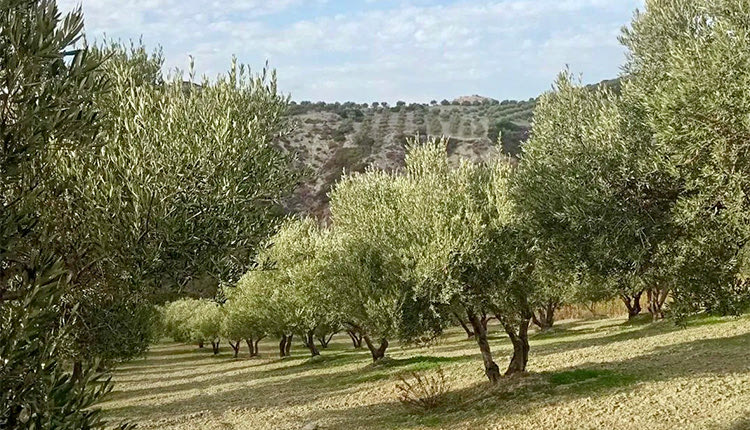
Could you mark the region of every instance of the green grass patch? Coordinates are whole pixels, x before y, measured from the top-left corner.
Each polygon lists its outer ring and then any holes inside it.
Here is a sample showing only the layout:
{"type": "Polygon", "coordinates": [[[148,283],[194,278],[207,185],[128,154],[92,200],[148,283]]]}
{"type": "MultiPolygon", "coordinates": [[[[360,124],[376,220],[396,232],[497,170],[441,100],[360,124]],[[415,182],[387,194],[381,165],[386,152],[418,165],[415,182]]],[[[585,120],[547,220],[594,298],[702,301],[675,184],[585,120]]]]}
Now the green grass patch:
{"type": "Polygon", "coordinates": [[[550,382],[555,385],[564,385],[571,384],[607,375],[612,372],[590,369],[577,369],[575,370],[556,373],[551,375],[549,379],[550,382]]]}
{"type": "Polygon", "coordinates": [[[572,391],[581,394],[591,393],[603,389],[616,388],[633,384],[638,381],[636,376],[617,373],[612,371],[601,369],[577,369],[569,371],[565,371],[551,374],[548,379],[553,386],[559,386],[567,387],[572,391]]]}
{"type": "Polygon", "coordinates": [[[686,326],[689,327],[707,326],[719,324],[732,320],[730,318],[713,315],[708,315],[704,314],[702,315],[698,315],[691,317],[686,320],[686,326]]]}
{"type": "Polygon", "coordinates": [[[395,359],[387,358],[372,364],[373,367],[380,368],[403,368],[400,370],[409,371],[419,371],[430,370],[446,364],[468,361],[473,358],[469,356],[444,357],[438,356],[423,356],[421,355],[403,359],[395,359]]]}

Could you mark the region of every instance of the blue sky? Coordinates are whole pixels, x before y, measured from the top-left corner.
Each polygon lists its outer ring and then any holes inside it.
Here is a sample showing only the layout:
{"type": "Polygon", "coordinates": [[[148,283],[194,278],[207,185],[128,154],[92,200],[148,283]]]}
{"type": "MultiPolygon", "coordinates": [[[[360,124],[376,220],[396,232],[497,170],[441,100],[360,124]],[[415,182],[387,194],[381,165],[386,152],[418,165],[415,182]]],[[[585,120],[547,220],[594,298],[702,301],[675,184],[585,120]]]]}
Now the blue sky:
{"type": "Polygon", "coordinates": [[[351,0],[59,0],[60,8],[66,11],[82,3],[88,38],[96,40],[104,36],[126,40],[142,38],[148,47],[163,46],[168,69],[187,68],[189,55],[194,55],[198,73],[212,76],[227,70],[233,54],[257,71],[266,60],[277,70],[280,89],[296,100],[422,102],[473,94],[479,94],[499,99],[528,99],[548,89],[556,74],[567,65],[586,82],[595,82],[617,76],[625,52],[616,40],[621,28],[629,22],[635,9],[643,6],[643,0],[497,0],[493,1],[351,0]]]}

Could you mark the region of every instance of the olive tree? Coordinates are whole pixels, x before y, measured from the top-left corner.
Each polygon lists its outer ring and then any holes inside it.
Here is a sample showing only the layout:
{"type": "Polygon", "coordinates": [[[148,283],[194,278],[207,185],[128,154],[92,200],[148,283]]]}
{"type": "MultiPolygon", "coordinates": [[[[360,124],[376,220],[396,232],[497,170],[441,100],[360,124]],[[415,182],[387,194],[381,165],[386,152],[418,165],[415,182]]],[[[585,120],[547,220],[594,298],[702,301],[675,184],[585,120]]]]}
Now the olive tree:
{"type": "Polygon", "coordinates": [[[225,317],[223,308],[220,304],[210,300],[204,299],[196,300],[196,305],[193,310],[194,314],[191,322],[199,338],[209,341],[212,346],[213,355],[219,354],[220,350],[220,343],[224,326],[224,319],[225,317]]]}
{"type": "MultiPolygon", "coordinates": [[[[493,315],[500,323],[513,346],[513,353],[505,374],[510,375],[526,371],[529,353],[528,330],[535,309],[543,304],[537,268],[540,254],[537,249],[535,239],[518,213],[509,191],[510,180],[513,175],[513,167],[506,161],[501,159],[484,166],[465,163],[463,167],[455,170],[455,185],[449,188],[455,192],[448,195],[446,201],[451,203],[447,212],[454,215],[437,221],[445,226],[443,235],[449,245],[438,254],[443,260],[445,279],[435,284],[442,295],[446,296],[452,306],[463,309],[471,325],[484,362],[485,374],[492,383],[500,379],[499,368],[494,360],[488,337],[485,314],[493,315]]],[[[434,279],[441,280],[439,272],[440,264],[433,268],[434,279]]]]}
{"type": "MultiPolygon", "coordinates": [[[[162,76],[162,58],[158,51],[150,56],[143,46],[112,44],[97,48],[95,54],[103,60],[102,69],[112,89],[93,100],[101,112],[100,149],[93,154],[61,149],[56,155],[54,175],[72,186],[62,189],[47,222],[59,231],[57,247],[73,273],[73,302],[85,298],[82,312],[88,317],[72,341],[71,356],[82,362],[94,356],[125,359],[143,352],[149,343],[149,303],[184,294],[194,284],[232,282],[251,265],[256,248],[274,228],[279,217],[279,201],[294,186],[296,176],[276,142],[288,129],[285,114],[287,98],[277,93],[275,76],[264,71],[255,76],[236,62],[225,76],[186,85],[179,74],[167,81],[162,76]],[[122,330],[107,323],[114,317],[123,322],[122,330]]],[[[201,295],[212,296],[213,290],[201,295]]]]}
{"type": "Polygon", "coordinates": [[[350,331],[361,334],[375,362],[384,358],[390,339],[399,336],[404,302],[411,295],[407,285],[400,277],[405,269],[400,254],[406,245],[399,234],[401,219],[398,214],[398,187],[391,175],[370,169],[367,173],[345,176],[331,192],[331,213],[333,233],[324,258],[330,261],[327,273],[344,315],[343,322],[350,331]]]}
{"type": "Polygon", "coordinates": [[[750,188],[750,126],[746,114],[750,108],[750,24],[746,18],[750,4],[747,0],[648,0],[621,38],[628,50],[628,60],[624,68],[631,78],[630,96],[642,114],[643,123],[654,134],[653,144],[674,167],[682,188],[676,203],[673,216],[679,228],[678,248],[672,257],[674,270],[664,276],[675,285],[675,304],[681,314],[699,309],[729,314],[741,311],[750,303],[747,240],[750,235],[750,205],[746,197],[750,188]]]}
{"type": "Polygon", "coordinates": [[[251,270],[240,279],[231,293],[228,301],[230,309],[235,306],[232,302],[236,298],[246,303],[246,305],[238,305],[252,310],[253,323],[259,332],[280,338],[279,349],[280,358],[290,355],[294,328],[292,318],[293,312],[289,298],[284,290],[280,288],[280,273],[271,267],[264,265],[259,265],[255,269],[251,270]]]}
{"type": "Polygon", "coordinates": [[[218,354],[220,342],[225,325],[225,312],[222,306],[215,301],[204,299],[181,299],[165,305],[163,314],[165,333],[176,341],[185,343],[192,342],[197,343],[201,348],[204,342],[211,342],[213,354],[218,354]]]}
{"type": "Polygon", "coordinates": [[[250,356],[255,357],[259,355],[258,343],[266,336],[266,329],[263,325],[262,304],[254,301],[254,296],[245,289],[230,288],[232,289],[226,289],[227,300],[224,304],[224,310],[225,314],[224,323],[222,330],[222,337],[228,340],[234,351],[234,357],[238,356],[240,345],[243,340],[246,342],[250,356]]]}
{"type": "Polygon", "coordinates": [[[571,75],[566,72],[560,75],[552,92],[545,94],[537,104],[531,136],[523,147],[520,164],[513,185],[513,195],[522,216],[544,249],[555,250],[553,260],[567,262],[568,270],[574,273],[583,269],[584,275],[602,280],[602,285],[613,285],[612,292],[620,296],[632,317],[640,312],[640,297],[643,291],[660,288],[655,278],[662,263],[673,247],[675,229],[672,220],[672,208],[680,188],[669,162],[653,147],[649,133],[640,131],[633,123],[638,117],[627,99],[621,98],[606,88],[591,89],[576,85],[571,75]]]}
{"type": "Polygon", "coordinates": [[[197,312],[199,305],[199,300],[186,298],[167,303],[160,314],[163,319],[162,323],[164,334],[177,342],[186,343],[196,343],[201,348],[203,348],[205,339],[198,331],[196,321],[197,312]]]}
{"type": "Polygon", "coordinates": [[[325,274],[325,267],[332,262],[324,258],[322,250],[327,246],[328,231],[318,226],[316,222],[308,217],[301,219],[291,219],[284,223],[279,230],[269,241],[269,246],[257,257],[262,267],[273,272],[273,285],[289,313],[286,317],[290,331],[299,335],[313,357],[320,354],[316,344],[316,335],[322,330],[338,323],[338,311],[330,285],[331,281],[325,274]]]}
{"type": "Polygon", "coordinates": [[[535,259],[536,264],[533,275],[537,287],[534,291],[534,296],[532,300],[535,304],[532,316],[532,323],[543,331],[551,329],[555,322],[555,314],[562,306],[574,302],[578,290],[581,284],[581,275],[579,271],[555,263],[559,259],[559,255],[553,253],[548,249],[543,251],[537,247],[535,259]]]}
{"type": "Polygon", "coordinates": [[[361,322],[383,321],[380,326],[391,328],[389,334],[408,340],[428,339],[438,333],[454,313],[461,312],[469,319],[484,360],[486,375],[495,383],[500,377],[499,367],[494,363],[488,340],[485,314],[499,319],[514,344],[515,352],[507,373],[524,372],[528,354],[528,327],[533,311],[536,283],[532,275],[536,256],[531,238],[515,219],[515,209],[509,197],[508,184],[511,168],[505,160],[496,160],[487,165],[474,164],[462,159],[453,164],[447,157],[446,141],[430,141],[424,144],[414,144],[407,153],[405,171],[397,173],[371,171],[346,177],[331,194],[334,236],[342,237],[342,254],[352,260],[350,273],[361,273],[359,282],[339,282],[354,291],[338,295],[353,308],[346,315],[360,315],[361,322]],[[385,302],[390,312],[370,312],[358,303],[364,300],[385,302]]]}

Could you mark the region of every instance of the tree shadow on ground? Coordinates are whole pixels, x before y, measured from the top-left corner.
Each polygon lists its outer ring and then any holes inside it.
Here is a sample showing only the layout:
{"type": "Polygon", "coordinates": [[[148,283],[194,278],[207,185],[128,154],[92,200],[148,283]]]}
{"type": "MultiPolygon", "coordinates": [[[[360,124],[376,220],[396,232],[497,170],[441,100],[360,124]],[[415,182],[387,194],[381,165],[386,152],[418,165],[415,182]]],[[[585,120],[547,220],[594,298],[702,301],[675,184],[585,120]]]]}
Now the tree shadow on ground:
{"type": "Polygon", "coordinates": [[[362,354],[343,353],[345,360],[339,360],[335,357],[321,362],[302,362],[287,368],[255,371],[239,368],[237,374],[206,378],[214,373],[208,368],[199,380],[191,379],[184,382],[156,388],[152,387],[123,391],[112,391],[104,401],[122,401],[137,402],[140,397],[148,398],[157,393],[161,396],[176,397],[173,401],[161,402],[157,405],[135,404],[106,408],[115,415],[135,416],[145,419],[161,418],[165,416],[186,414],[194,412],[196,398],[200,398],[201,407],[214,413],[220,413],[233,408],[271,408],[290,404],[289,390],[291,386],[295,389],[294,403],[302,405],[320,398],[326,398],[364,383],[391,378],[394,374],[407,371],[429,369],[445,364],[468,361],[473,358],[464,356],[450,357],[419,356],[400,359],[390,359],[378,364],[365,364],[353,369],[339,370],[330,363],[347,364],[362,360],[362,354]],[[275,380],[275,378],[296,373],[293,380],[275,380]]]}
{"type": "MultiPolygon", "coordinates": [[[[521,414],[529,412],[552,399],[557,402],[630,389],[634,384],[678,378],[682,376],[701,374],[724,374],[750,371],[750,333],[734,337],[699,340],[659,347],[645,354],[628,360],[589,364],[533,374],[525,378],[506,378],[497,388],[483,382],[446,394],[446,405],[428,414],[414,414],[400,404],[396,398],[369,406],[311,411],[305,417],[307,422],[336,416],[336,426],[342,428],[367,426],[368,420],[380,427],[413,427],[435,425],[447,428],[466,420],[467,415],[478,418],[501,414],[521,414]],[[721,364],[713,362],[718,350],[722,355],[721,364]]],[[[162,382],[178,379],[193,378],[180,384],[111,393],[105,401],[121,400],[129,403],[105,408],[113,415],[148,420],[185,416],[195,412],[196,401],[205,410],[220,414],[230,409],[262,409],[306,404],[351,390],[369,382],[395,378],[396,374],[411,370],[428,370],[439,366],[475,360],[480,364],[477,354],[454,356],[419,356],[389,360],[379,365],[366,364],[370,354],[365,350],[355,350],[342,344],[341,349],[333,348],[324,351],[326,358],[313,363],[301,348],[293,357],[275,361],[284,366],[274,369],[248,370],[275,362],[266,360],[239,362],[236,368],[222,369],[219,376],[214,365],[199,366],[199,372],[188,371],[188,377],[169,373],[162,382]],[[138,398],[153,398],[154,395],[166,395],[166,400],[153,405],[138,398]],[[362,361],[361,367],[340,369],[356,361],[362,361]],[[296,373],[294,380],[276,378],[296,373]]],[[[679,328],[664,324],[634,328],[581,342],[563,341],[536,346],[532,344],[533,354],[549,354],[608,343],[668,333],[679,328]]],[[[156,373],[147,365],[123,373],[129,376],[142,372],[156,373]]],[[[210,359],[205,362],[226,365],[231,358],[225,356],[216,361],[210,359]]],[[[156,356],[167,359],[175,351],[159,350],[156,356]]],[[[205,357],[197,353],[198,362],[204,363],[205,357]]],[[[184,372],[186,367],[174,370],[184,372]]]]}
{"type": "Polygon", "coordinates": [[[566,340],[558,342],[546,342],[543,344],[535,345],[536,336],[530,338],[532,353],[535,356],[543,356],[573,351],[580,349],[609,345],[620,342],[667,334],[678,331],[682,329],[670,321],[662,321],[651,324],[640,326],[621,325],[620,328],[614,328],[605,332],[603,336],[587,337],[584,343],[578,339],[566,340]]]}
{"type": "MultiPolygon", "coordinates": [[[[631,325],[626,322],[609,324],[602,326],[586,328],[586,321],[575,321],[561,324],[551,332],[537,332],[530,335],[531,353],[533,357],[540,357],[608,344],[664,334],[682,329],[669,321],[665,321],[644,325],[631,325]],[[579,339],[569,339],[575,337],[595,334],[601,332],[601,336],[587,337],[584,343],[579,339]],[[580,328],[583,324],[584,328],[580,328]]],[[[500,354],[506,354],[512,351],[510,342],[506,334],[500,331],[495,331],[488,336],[492,350],[500,354]]],[[[468,349],[470,344],[462,342],[453,345],[440,348],[441,354],[460,351],[468,349]]],[[[470,347],[476,347],[476,343],[472,339],[470,347]]]]}
{"type": "MultiPolygon", "coordinates": [[[[107,395],[106,401],[117,401],[152,394],[156,391],[163,395],[185,391],[204,391],[235,382],[240,378],[252,382],[297,373],[307,372],[322,368],[329,368],[333,364],[338,366],[352,362],[361,357],[355,357],[351,358],[344,356],[337,361],[336,357],[316,363],[308,363],[309,357],[304,356],[288,357],[271,360],[235,359],[229,356],[219,356],[214,361],[192,368],[176,368],[176,374],[168,372],[163,376],[148,379],[151,384],[165,386],[133,389],[127,389],[125,384],[116,384],[114,390],[107,395]],[[267,370],[251,370],[268,364],[282,364],[279,368],[267,370]],[[179,383],[173,383],[173,381],[184,381],[179,383]],[[228,364],[232,366],[227,368],[228,364]]],[[[142,372],[131,371],[127,376],[136,377],[142,372]]]]}
{"type": "MultiPolygon", "coordinates": [[[[519,377],[505,378],[494,388],[484,381],[463,389],[451,391],[445,394],[444,405],[428,413],[416,413],[400,404],[397,399],[360,407],[314,412],[309,420],[320,420],[332,416],[337,417],[335,428],[352,428],[364,426],[370,418],[383,427],[411,428],[429,426],[451,428],[465,421],[468,416],[477,419],[500,415],[516,415],[523,416],[550,402],[560,403],[577,399],[598,396],[631,389],[638,384],[646,382],[659,382],[692,375],[713,375],[718,376],[750,371],[750,333],[732,337],[692,341],[655,348],[652,352],[627,360],[602,363],[593,363],[519,377]],[[720,363],[713,359],[720,350],[723,357],[720,363]]],[[[738,420],[728,430],[750,429],[750,417],[738,420]]]]}

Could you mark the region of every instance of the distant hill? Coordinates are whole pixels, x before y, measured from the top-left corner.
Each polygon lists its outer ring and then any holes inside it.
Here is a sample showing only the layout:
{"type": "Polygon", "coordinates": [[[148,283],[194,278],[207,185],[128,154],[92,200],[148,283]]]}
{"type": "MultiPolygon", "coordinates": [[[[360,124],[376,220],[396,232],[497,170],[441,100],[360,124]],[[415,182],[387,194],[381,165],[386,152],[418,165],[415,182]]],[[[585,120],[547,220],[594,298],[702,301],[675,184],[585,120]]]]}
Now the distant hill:
{"type": "MultiPolygon", "coordinates": [[[[399,101],[394,107],[384,103],[362,104],[354,103],[292,102],[290,110],[295,131],[282,143],[283,148],[293,154],[308,172],[306,178],[286,205],[289,212],[305,213],[324,218],[328,215],[328,193],[331,187],[341,176],[344,170],[351,172],[363,171],[368,166],[395,171],[403,166],[406,141],[418,134],[423,137],[446,136],[450,139],[448,150],[452,156],[481,160],[503,153],[515,156],[520,152],[520,145],[529,135],[536,98],[523,101],[508,100],[500,102],[490,98],[475,95],[462,97],[453,100],[433,101],[428,104],[407,104],[399,101]]],[[[619,80],[602,82],[619,89],[619,80]]]]}
{"type": "Polygon", "coordinates": [[[496,100],[491,98],[485,97],[478,95],[473,95],[471,96],[464,96],[457,98],[453,100],[452,104],[465,105],[488,104],[492,104],[496,103],[496,100]]]}
{"type": "Polygon", "coordinates": [[[488,99],[484,101],[464,99],[454,104],[447,102],[427,104],[400,104],[393,107],[380,105],[376,106],[351,103],[294,103],[290,108],[295,131],[283,143],[283,147],[297,158],[308,171],[307,177],[286,206],[292,212],[308,213],[323,218],[327,216],[328,194],[331,187],[341,176],[344,170],[351,172],[360,171],[371,165],[381,169],[394,170],[403,166],[406,141],[418,134],[425,137],[445,135],[450,138],[449,149],[451,155],[482,159],[500,151],[514,155],[518,153],[520,143],[528,134],[535,100],[498,102],[488,99]],[[498,135],[501,141],[498,146],[498,135]]]}

